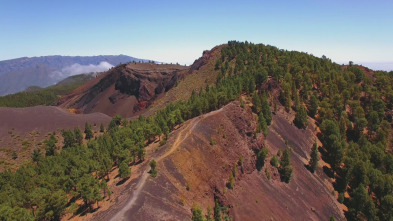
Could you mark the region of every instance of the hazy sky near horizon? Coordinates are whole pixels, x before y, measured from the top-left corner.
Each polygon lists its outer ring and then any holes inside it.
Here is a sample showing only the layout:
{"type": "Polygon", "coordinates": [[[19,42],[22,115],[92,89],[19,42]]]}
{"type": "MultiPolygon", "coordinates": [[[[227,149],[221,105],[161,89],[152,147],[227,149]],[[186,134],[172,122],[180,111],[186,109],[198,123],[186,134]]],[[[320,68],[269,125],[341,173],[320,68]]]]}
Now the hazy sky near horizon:
{"type": "Polygon", "coordinates": [[[80,1],[68,0],[60,1],[46,0],[0,0],[0,60],[24,57],[54,55],[112,55],[123,54],[135,57],[167,62],[175,62],[191,64],[194,60],[201,56],[203,51],[231,40],[246,41],[274,45],[281,49],[304,51],[319,57],[324,55],[339,63],[347,63],[350,59],[356,63],[370,63],[387,70],[393,70],[393,0],[334,0],[324,1],[320,0],[276,1],[267,0],[253,1],[203,1],[142,1],[118,0],[110,1],[84,0],[80,1]]]}

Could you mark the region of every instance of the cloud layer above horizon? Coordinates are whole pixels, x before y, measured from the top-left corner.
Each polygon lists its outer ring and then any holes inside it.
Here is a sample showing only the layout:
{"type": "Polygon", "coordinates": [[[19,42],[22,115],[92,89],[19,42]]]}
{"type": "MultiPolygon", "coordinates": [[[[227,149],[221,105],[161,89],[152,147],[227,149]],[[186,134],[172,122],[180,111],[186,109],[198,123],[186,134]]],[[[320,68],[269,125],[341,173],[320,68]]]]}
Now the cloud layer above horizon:
{"type": "Polygon", "coordinates": [[[64,68],[60,71],[55,71],[51,73],[50,77],[56,80],[61,80],[73,75],[84,74],[102,72],[106,71],[115,66],[105,61],[103,61],[96,65],[91,64],[87,65],[83,65],[76,63],[70,66],[68,66],[64,68]]]}

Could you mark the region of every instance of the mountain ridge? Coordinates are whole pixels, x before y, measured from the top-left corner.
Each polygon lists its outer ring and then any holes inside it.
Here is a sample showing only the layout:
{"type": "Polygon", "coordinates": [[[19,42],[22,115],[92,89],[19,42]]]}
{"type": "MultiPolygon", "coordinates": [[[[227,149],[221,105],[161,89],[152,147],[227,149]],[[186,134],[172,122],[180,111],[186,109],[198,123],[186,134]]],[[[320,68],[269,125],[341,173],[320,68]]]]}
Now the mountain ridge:
{"type": "MultiPolygon", "coordinates": [[[[37,150],[33,156],[37,162],[21,168],[14,174],[5,174],[13,179],[25,174],[28,186],[13,183],[11,179],[2,180],[8,188],[1,189],[5,195],[11,186],[17,191],[38,186],[47,193],[44,197],[51,197],[53,191],[46,191],[48,184],[44,185],[26,170],[35,170],[39,176],[47,176],[51,186],[56,186],[58,197],[63,203],[54,209],[42,198],[33,214],[30,209],[31,196],[22,192],[27,197],[19,199],[21,203],[15,206],[9,202],[2,206],[11,212],[16,209],[22,210],[29,216],[39,219],[49,214],[49,219],[97,220],[100,216],[104,220],[108,220],[118,214],[125,219],[156,220],[162,218],[180,220],[205,216],[212,218],[212,207],[218,219],[252,220],[259,219],[298,220],[326,220],[330,218],[340,220],[390,220],[393,216],[390,209],[393,205],[392,182],[393,160],[391,148],[393,92],[391,77],[388,72],[370,71],[351,63],[347,66],[338,65],[329,59],[316,57],[302,52],[281,50],[273,46],[231,41],[216,53],[203,52],[206,62],[199,58],[191,67],[183,67],[184,78],[175,78],[175,86],[162,93],[164,85],[159,86],[156,76],[172,79],[174,72],[160,72],[160,65],[132,63],[115,68],[71,92],[76,95],[72,103],[90,104],[94,109],[103,102],[125,104],[128,112],[135,108],[123,96],[133,97],[139,104],[142,99],[152,101],[155,110],[143,116],[138,111],[131,120],[114,116],[107,129],[94,130],[93,137],[85,138],[79,130],[63,132],[64,142],[76,134],[80,139],[69,139],[57,155],[40,158],[37,150]],[[81,192],[69,203],[69,196],[74,196],[75,190],[81,192]],[[70,171],[81,169],[85,169],[70,177],[70,171]],[[112,193],[113,201],[107,193],[112,193]],[[54,171],[52,165],[58,166],[54,171]]],[[[13,139],[17,139],[12,130],[7,132],[13,139]]]]}
{"type": "Polygon", "coordinates": [[[111,66],[116,66],[123,63],[134,62],[145,62],[149,60],[140,59],[124,55],[110,55],[88,56],[65,56],[55,55],[53,56],[29,57],[25,57],[2,61],[0,61],[0,96],[15,93],[24,90],[30,86],[46,87],[54,84],[72,75],[93,72],[99,72],[108,70],[111,66]]]}

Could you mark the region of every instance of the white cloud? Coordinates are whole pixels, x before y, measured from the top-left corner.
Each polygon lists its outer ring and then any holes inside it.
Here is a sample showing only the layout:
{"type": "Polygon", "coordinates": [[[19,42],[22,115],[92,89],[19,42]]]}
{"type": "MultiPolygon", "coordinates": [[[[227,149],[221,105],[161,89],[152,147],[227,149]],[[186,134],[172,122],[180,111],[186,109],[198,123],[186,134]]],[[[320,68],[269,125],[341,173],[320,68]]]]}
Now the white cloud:
{"type": "Polygon", "coordinates": [[[55,71],[51,73],[50,77],[56,80],[61,80],[74,75],[96,72],[103,72],[108,70],[114,66],[109,63],[104,61],[103,61],[96,65],[91,64],[87,65],[81,65],[77,63],[74,64],[70,66],[64,68],[60,71],[55,71]]]}

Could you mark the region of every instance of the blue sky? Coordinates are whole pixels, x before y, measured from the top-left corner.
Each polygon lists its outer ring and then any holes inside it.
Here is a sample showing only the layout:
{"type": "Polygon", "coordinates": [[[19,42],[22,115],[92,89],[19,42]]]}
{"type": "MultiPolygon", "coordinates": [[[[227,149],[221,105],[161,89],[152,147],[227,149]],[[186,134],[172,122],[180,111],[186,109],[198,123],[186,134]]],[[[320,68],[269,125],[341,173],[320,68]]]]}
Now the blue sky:
{"type": "Polygon", "coordinates": [[[0,60],[9,59],[26,56],[124,54],[136,57],[168,62],[191,63],[201,55],[202,51],[231,40],[248,41],[273,45],[283,49],[303,51],[318,56],[324,55],[339,63],[347,63],[350,59],[356,63],[378,64],[385,69],[393,69],[393,1],[387,0],[346,0],[330,0],[244,1],[206,1],[202,0],[196,1],[126,1],[116,0],[112,1],[82,0],[78,1],[10,0],[0,0],[0,60]]]}

